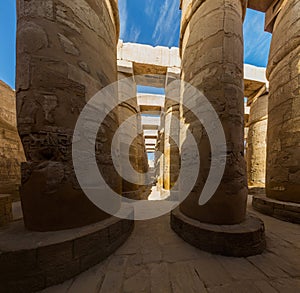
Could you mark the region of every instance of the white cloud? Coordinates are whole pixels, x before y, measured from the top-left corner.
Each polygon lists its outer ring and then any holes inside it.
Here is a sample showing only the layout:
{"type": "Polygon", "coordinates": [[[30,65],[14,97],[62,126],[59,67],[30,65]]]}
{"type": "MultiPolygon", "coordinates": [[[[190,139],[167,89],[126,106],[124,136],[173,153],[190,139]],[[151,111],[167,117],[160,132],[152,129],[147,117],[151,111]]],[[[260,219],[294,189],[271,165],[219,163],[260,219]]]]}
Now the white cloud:
{"type": "Polygon", "coordinates": [[[130,30],[129,38],[131,42],[135,42],[133,43],[137,42],[139,37],[141,33],[141,29],[136,27],[132,27],[130,30]]]}
{"type": "Polygon", "coordinates": [[[171,45],[178,36],[174,34],[178,28],[180,24],[180,18],[176,16],[179,15],[179,2],[174,0],[165,0],[164,4],[161,7],[159,17],[156,23],[156,24],[152,37],[153,40],[156,45],[164,41],[169,45],[171,45]]]}
{"type": "Polygon", "coordinates": [[[119,2],[119,6],[120,24],[120,38],[123,39],[125,38],[126,30],[128,15],[127,4],[127,0],[120,0],[119,2]]]}
{"type": "Polygon", "coordinates": [[[153,0],[146,0],[145,3],[145,11],[146,15],[150,18],[153,18],[155,12],[155,8],[154,10],[156,4],[158,4],[153,0]]]}

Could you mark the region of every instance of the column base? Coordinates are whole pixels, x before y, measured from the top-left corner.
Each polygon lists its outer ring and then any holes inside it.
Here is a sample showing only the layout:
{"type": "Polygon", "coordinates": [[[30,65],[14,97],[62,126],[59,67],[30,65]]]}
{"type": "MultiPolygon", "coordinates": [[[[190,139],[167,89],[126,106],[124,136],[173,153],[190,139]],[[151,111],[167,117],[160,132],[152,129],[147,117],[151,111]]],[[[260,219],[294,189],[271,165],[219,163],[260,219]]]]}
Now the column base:
{"type": "Polygon", "coordinates": [[[259,219],[252,216],[247,216],[246,220],[243,223],[235,225],[217,225],[202,223],[196,220],[190,218],[185,215],[177,207],[171,214],[171,227],[181,238],[190,244],[200,249],[211,253],[236,257],[245,257],[260,254],[263,252],[266,246],[264,223],[259,219]]]}
{"type": "Polygon", "coordinates": [[[255,195],[253,196],[252,205],[254,209],[262,213],[273,217],[282,220],[298,224],[300,224],[300,204],[298,203],[286,202],[268,198],[263,194],[259,195],[255,195]]]}
{"type": "Polygon", "coordinates": [[[11,224],[5,229],[1,229],[0,234],[0,276],[1,292],[35,292],[60,283],[72,278],[102,261],[114,252],[125,242],[130,235],[134,227],[134,221],[111,217],[100,222],[94,224],[79,228],[55,232],[31,232],[25,229],[22,221],[15,222],[11,224]]]}

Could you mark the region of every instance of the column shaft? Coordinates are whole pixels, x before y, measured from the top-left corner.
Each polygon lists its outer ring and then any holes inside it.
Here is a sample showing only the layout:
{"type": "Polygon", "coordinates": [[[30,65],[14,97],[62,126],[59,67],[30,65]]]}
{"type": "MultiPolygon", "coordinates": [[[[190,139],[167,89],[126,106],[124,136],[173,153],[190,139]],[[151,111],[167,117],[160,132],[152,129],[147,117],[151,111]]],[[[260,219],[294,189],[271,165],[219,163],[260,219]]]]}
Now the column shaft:
{"type": "MultiPolygon", "coordinates": [[[[122,81],[119,85],[119,97],[123,94],[127,97],[133,97],[125,102],[120,103],[119,108],[119,117],[120,125],[132,116],[135,116],[135,123],[133,123],[129,129],[126,129],[125,133],[122,133],[122,136],[126,136],[135,137],[135,138],[129,148],[130,152],[129,154],[126,152],[127,148],[124,144],[125,139],[120,138],[120,155],[125,157],[129,156],[132,167],[139,173],[139,153],[138,132],[138,108],[136,94],[136,84],[133,77],[123,73],[119,72],[117,78],[122,79],[126,78],[126,82],[122,81]]],[[[122,179],[122,195],[128,198],[135,199],[139,199],[140,192],[139,191],[141,185],[122,179]]],[[[124,173],[127,169],[122,168],[124,173]]]]}
{"type": "MultiPolygon", "coordinates": [[[[21,196],[26,228],[41,231],[58,230],[82,226],[101,220],[109,216],[91,203],[80,188],[74,172],[72,160],[72,136],[78,116],[88,100],[102,88],[117,80],[116,43],[118,38],[119,26],[117,4],[116,0],[99,1],[95,0],[47,0],[43,1],[37,0],[28,1],[18,0],[17,61],[17,101],[18,129],[24,148],[27,160],[22,166],[22,183],[21,196]]],[[[117,113],[111,112],[101,127],[96,143],[96,153],[99,169],[108,184],[116,191],[121,193],[121,180],[114,169],[111,157],[110,144],[103,141],[111,141],[118,124],[117,113]]]]}
{"type": "MultiPolygon", "coordinates": [[[[197,141],[201,160],[201,165],[198,180],[193,190],[186,200],[181,205],[181,210],[185,215],[203,222],[214,224],[234,224],[242,222],[245,218],[247,191],[246,166],[244,156],[244,104],[243,81],[243,34],[242,30],[244,6],[245,1],[237,0],[223,0],[195,1],[185,0],[182,5],[183,10],[181,38],[182,70],[182,79],[202,91],[215,109],[218,114],[223,126],[227,143],[227,160],[225,172],[221,184],[210,201],[205,206],[199,206],[198,201],[210,168],[210,143],[206,133],[201,124],[188,109],[184,109],[183,115],[184,121],[188,126],[197,141]]],[[[195,108],[201,107],[195,100],[195,108]]]]}
{"type": "Polygon", "coordinates": [[[174,186],[178,178],[180,167],[180,162],[179,149],[177,145],[176,146],[176,141],[179,141],[179,120],[180,118],[179,105],[172,105],[174,106],[165,107],[166,110],[165,115],[165,126],[164,149],[164,189],[169,190],[174,186]]]}
{"type": "Polygon", "coordinates": [[[296,0],[289,0],[284,2],[281,10],[275,22],[267,72],[267,76],[269,80],[270,84],[268,123],[267,172],[266,192],[268,197],[284,201],[300,202],[300,95],[300,90],[299,86],[300,74],[300,40],[299,36],[300,26],[300,2],[296,0]]]}
{"type": "Polygon", "coordinates": [[[266,141],[267,129],[268,119],[267,121],[268,107],[268,95],[266,94],[259,97],[253,101],[250,107],[250,113],[248,126],[249,126],[247,141],[247,165],[248,181],[249,187],[265,187],[266,167],[266,147],[267,143],[266,141]]]}

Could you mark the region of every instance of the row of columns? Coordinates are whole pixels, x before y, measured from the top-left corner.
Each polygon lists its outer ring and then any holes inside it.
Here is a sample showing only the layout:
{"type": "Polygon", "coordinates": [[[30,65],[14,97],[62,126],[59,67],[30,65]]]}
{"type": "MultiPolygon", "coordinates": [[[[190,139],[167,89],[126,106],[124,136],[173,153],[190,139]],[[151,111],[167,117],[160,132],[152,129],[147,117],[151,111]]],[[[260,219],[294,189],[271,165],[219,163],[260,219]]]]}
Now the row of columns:
{"type": "MultiPolygon", "coordinates": [[[[43,2],[18,0],[17,90],[18,128],[27,159],[22,167],[23,181],[21,192],[25,223],[28,228],[39,230],[52,230],[76,227],[103,219],[108,216],[88,201],[78,185],[71,161],[71,138],[79,113],[89,99],[100,89],[117,80],[116,55],[116,43],[118,36],[117,4],[115,0],[101,2],[96,8],[88,2],[55,1],[51,0],[43,2]],[[86,12],[93,21],[87,21],[86,12]],[[78,214],[85,215],[81,219],[78,214]]],[[[183,12],[181,33],[182,79],[202,91],[216,110],[223,125],[226,138],[227,156],[225,173],[220,186],[209,203],[204,206],[198,206],[198,200],[210,167],[210,150],[208,137],[202,126],[187,109],[178,110],[178,105],[166,105],[167,134],[161,140],[167,152],[164,167],[171,175],[174,150],[171,134],[172,130],[172,116],[179,116],[195,136],[201,156],[201,167],[196,186],[181,207],[181,211],[188,216],[203,222],[218,224],[240,224],[245,218],[247,191],[246,167],[243,152],[243,107],[243,38],[242,25],[247,1],[239,0],[223,0],[199,1],[183,0],[182,5],[183,12]]],[[[268,77],[270,82],[267,165],[267,196],[282,200],[299,202],[299,162],[298,158],[299,90],[299,42],[297,36],[300,21],[297,12],[299,4],[296,0],[285,1],[275,22],[268,71],[268,77]]],[[[113,189],[122,193],[122,180],[115,171],[110,156],[110,148],[103,147],[99,139],[99,168],[113,189]]],[[[101,134],[110,140],[119,123],[119,113],[111,112],[109,126],[103,125],[101,134]]],[[[163,184],[168,188],[172,187],[176,178],[169,175],[163,184]]],[[[132,151],[140,158],[145,158],[145,152],[132,151]]],[[[137,108],[132,104],[131,112],[136,114],[137,108]]],[[[144,164],[137,167],[141,170],[147,168],[144,164]]],[[[201,109],[200,105],[195,100],[195,107],[201,109]]],[[[143,145],[141,136],[138,145],[143,145]]],[[[136,185],[128,189],[136,190],[136,185]]],[[[252,127],[255,132],[254,122],[252,127]]]]}

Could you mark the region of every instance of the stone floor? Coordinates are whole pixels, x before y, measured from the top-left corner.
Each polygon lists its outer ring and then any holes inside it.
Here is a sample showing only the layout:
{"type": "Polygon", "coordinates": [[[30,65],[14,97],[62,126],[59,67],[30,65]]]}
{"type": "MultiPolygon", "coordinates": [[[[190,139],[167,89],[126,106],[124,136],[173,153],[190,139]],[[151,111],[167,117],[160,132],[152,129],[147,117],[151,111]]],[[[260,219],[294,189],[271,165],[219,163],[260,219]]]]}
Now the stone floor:
{"type": "MultiPolygon", "coordinates": [[[[42,291],[46,293],[67,292],[73,293],[92,292],[106,293],[128,292],[141,293],[145,292],[164,293],[238,292],[245,292],[249,293],[258,292],[286,292],[296,293],[300,292],[300,232],[299,225],[285,222],[259,214],[265,223],[267,240],[267,251],[261,255],[245,258],[235,258],[212,255],[199,250],[182,241],[169,227],[169,215],[159,218],[144,222],[137,222],[134,232],[127,242],[113,255],[104,262],[77,277],[62,284],[42,291]]],[[[249,213],[255,213],[249,205],[249,213]]]]}

